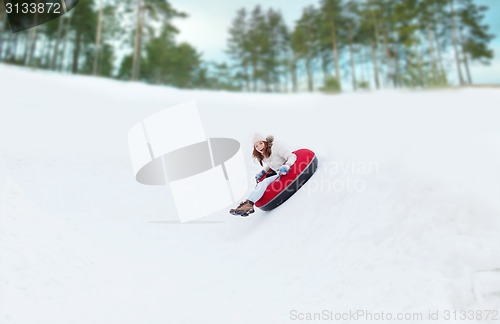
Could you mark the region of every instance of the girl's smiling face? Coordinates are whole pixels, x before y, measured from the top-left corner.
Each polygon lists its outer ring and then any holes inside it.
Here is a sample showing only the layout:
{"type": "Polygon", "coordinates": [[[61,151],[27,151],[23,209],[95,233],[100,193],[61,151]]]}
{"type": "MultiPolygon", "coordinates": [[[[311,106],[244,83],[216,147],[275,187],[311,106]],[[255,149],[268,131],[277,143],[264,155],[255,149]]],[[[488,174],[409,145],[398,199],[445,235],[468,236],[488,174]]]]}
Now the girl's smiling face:
{"type": "Polygon", "coordinates": [[[264,141],[257,141],[259,142],[255,143],[254,147],[259,153],[263,153],[265,146],[265,145],[264,141]]]}

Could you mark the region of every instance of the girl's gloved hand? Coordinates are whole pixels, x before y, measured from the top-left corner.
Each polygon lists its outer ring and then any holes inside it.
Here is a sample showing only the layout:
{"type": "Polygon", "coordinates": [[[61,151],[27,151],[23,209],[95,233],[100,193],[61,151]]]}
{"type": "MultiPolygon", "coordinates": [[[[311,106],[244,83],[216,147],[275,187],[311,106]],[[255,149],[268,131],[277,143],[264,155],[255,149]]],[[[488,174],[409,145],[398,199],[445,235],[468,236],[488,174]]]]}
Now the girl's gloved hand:
{"type": "Polygon", "coordinates": [[[284,165],[280,167],[279,171],[279,175],[284,175],[288,173],[290,169],[290,166],[286,165],[284,165]]]}
{"type": "Polygon", "coordinates": [[[256,174],[255,178],[257,182],[266,174],[266,171],[265,170],[261,170],[258,174],[256,174]]]}

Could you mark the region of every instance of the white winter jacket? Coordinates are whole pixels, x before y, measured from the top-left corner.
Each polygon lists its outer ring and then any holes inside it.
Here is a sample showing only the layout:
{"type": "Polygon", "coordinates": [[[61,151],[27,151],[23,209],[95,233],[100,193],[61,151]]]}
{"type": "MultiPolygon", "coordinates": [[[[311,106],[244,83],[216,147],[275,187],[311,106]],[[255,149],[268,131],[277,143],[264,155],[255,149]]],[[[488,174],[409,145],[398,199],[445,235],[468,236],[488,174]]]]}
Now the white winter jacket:
{"type": "Polygon", "coordinates": [[[279,168],[285,164],[289,166],[293,165],[298,157],[293,153],[283,144],[279,142],[272,140],[271,155],[267,158],[265,158],[261,161],[266,164],[264,169],[267,173],[271,169],[278,173],[279,168]]]}

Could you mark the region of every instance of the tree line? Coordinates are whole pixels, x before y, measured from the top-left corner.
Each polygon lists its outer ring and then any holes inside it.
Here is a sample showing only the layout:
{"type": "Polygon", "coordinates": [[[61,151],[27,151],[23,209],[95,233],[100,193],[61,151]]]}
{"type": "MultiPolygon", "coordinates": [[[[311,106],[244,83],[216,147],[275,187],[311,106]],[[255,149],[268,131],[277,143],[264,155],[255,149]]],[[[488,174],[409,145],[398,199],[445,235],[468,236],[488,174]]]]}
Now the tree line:
{"type": "Polygon", "coordinates": [[[493,57],[493,52],[488,46],[494,35],[489,33],[489,27],[483,21],[487,7],[479,6],[472,0],[413,0],[397,1],[375,0],[320,0],[318,5],[306,7],[292,29],[287,27],[281,14],[271,9],[265,11],[259,5],[250,11],[243,9],[239,10],[231,25],[227,51],[231,58],[240,88],[249,91],[297,91],[300,87],[312,91],[318,87],[326,91],[340,91],[344,80],[352,89],[392,87],[426,87],[445,86],[449,84],[451,71],[457,74],[459,85],[473,84],[470,66],[473,61],[488,64],[493,57]],[[449,55],[453,55],[454,67],[450,66],[449,55]]]}
{"type": "Polygon", "coordinates": [[[186,18],[188,15],[173,8],[168,1],[148,0],[86,0],[80,2],[74,9],[57,19],[31,29],[13,34],[10,30],[4,9],[0,10],[0,61],[20,65],[77,74],[97,75],[125,80],[140,81],[155,84],[164,84],[182,88],[218,86],[217,80],[211,80],[207,72],[208,64],[202,61],[200,52],[190,44],[176,42],[175,35],[179,32],[171,21],[186,18]]]}
{"type": "Polygon", "coordinates": [[[305,7],[300,17],[292,27],[288,26],[280,11],[256,6],[251,10],[239,9],[229,27],[226,52],[230,61],[221,63],[204,61],[200,52],[191,44],[177,42],[175,37],[178,32],[172,21],[186,18],[188,14],[175,10],[167,0],[88,0],[82,1],[71,11],[58,19],[32,29],[14,34],[10,32],[5,10],[0,10],[0,61],[15,64],[70,73],[94,75],[188,88],[221,89],[239,91],[285,92],[307,90],[340,91],[347,82],[352,89],[395,87],[429,87],[450,85],[451,74],[456,75],[460,85],[474,83],[469,66],[474,62],[488,64],[494,56],[489,44],[494,36],[483,21],[487,7],[479,6],[472,0],[412,0],[398,1],[376,0],[319,0],[318,4],[305,7]]]}

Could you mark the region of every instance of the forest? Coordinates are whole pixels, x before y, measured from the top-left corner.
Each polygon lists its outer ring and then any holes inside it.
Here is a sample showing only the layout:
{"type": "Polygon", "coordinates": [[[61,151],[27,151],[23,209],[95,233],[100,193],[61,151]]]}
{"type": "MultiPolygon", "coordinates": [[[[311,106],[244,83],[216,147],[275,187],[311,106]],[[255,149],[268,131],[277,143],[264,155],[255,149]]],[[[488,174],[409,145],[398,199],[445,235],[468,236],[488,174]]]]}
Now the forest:
{"type": "Polygon", "coordinates": [[[5,9],[0,4],[0,62],[68,73],[98,76],[185,88],[256,92],[285,92],[318,91],[334,93],[347,89],[355,91],[389,88],[427,88],[472,85],[475,81],[471,72],[471,64],[489,64],[495,56],[490,44],[495,36],[484,21],[487,7],[478,5],[474,0],[318,0],[317,4],[305,7],[293,26],[288,26],[280,10],[261,6],[240,9],[228,20],[226,54],[228,60],[219,62],[205,60],[196,45],[177,41],[176,36],[179,32],[174,23],[175,19],[189,19],[189,13],[178,11],[167,0],[84,0],[63,16],[40,26],[16,33],[11,32],[5,9]]]}

